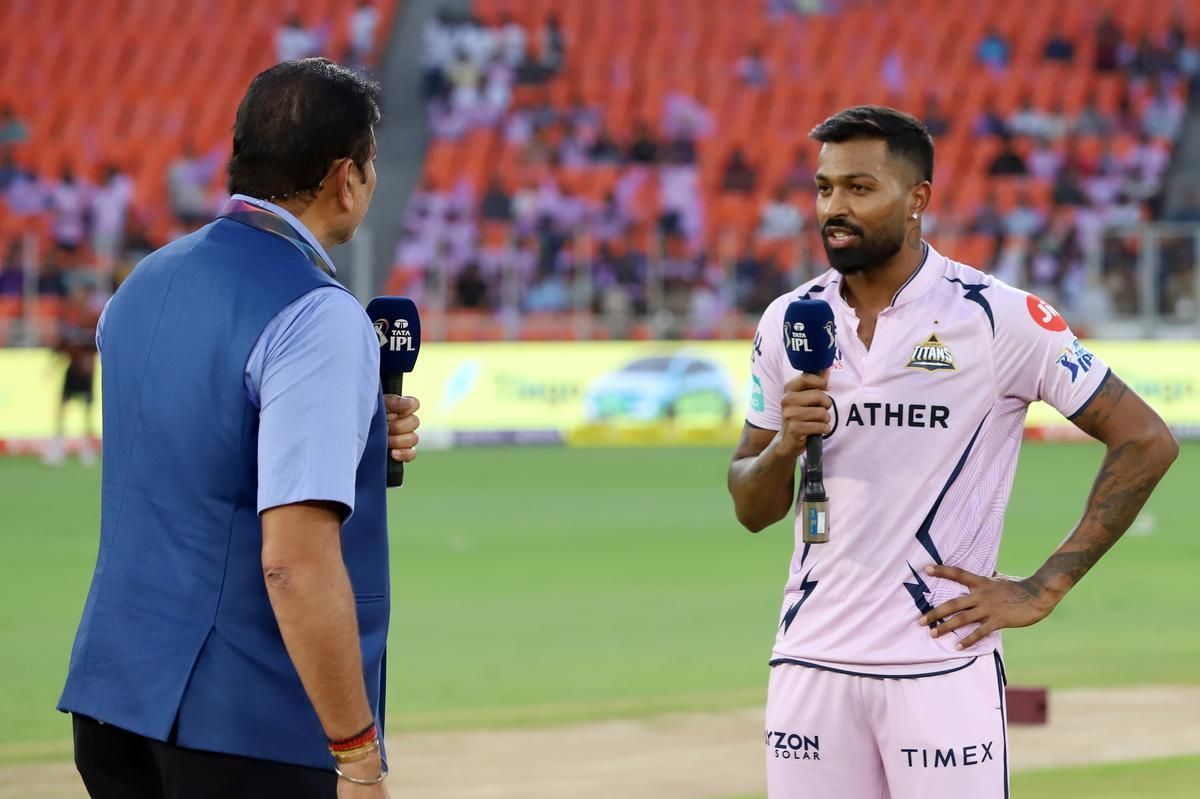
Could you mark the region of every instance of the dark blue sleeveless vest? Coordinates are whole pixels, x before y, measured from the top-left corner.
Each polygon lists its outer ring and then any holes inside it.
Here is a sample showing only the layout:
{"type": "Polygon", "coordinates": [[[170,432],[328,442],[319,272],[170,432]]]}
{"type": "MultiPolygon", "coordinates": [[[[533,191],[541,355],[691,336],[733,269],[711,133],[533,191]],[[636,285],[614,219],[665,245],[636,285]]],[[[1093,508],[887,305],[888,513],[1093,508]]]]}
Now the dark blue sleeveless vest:
{"type": "MultiPolygon", "coordinates": [[[[333,767],[318,720],[285,649],[266,593],[261,563],[262,530],[256,510],[258,413],[245,394],[243,372],[250,352],[268,322],[294,300],[321,286],[338,286],[287,239],[224,217],[146,257],[116,293],[106,313],[103,343],[104,446],[100,549],[59,708],[83,714],[147,737],[187,747],[329,769],[333,767]]],[[[386,421],[381,396],[358,471],[354,514],[342,527],[343,556],[354,588],[367,692],[379,725],[383,723],[385,652],[390,599],[386,513],[386,421]]]]}

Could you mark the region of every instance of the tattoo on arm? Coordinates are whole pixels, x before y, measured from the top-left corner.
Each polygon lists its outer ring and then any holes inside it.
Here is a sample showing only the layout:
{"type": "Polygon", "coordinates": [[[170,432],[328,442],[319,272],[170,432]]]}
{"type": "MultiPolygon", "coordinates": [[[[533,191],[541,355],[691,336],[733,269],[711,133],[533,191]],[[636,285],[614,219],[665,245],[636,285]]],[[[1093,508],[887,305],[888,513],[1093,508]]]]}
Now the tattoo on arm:
{"type": "Polygon", "coordinates": [[[1074,423],[1085,432],[1094,437],[1112,417],[1115,410],[1129,390],[1127,385],[1114,374],[1110,373],[1099,391],[1089,402],[1086,408],[1074,419],[1074,423]]]}
{"type": "Polygon", "coordinates": [[[1086,408],[1074,421],[1079,428],[1098,439],[1122,442],[1109,448],[1089,494],[1083,518],[1060,547],[1033,576],[1024,581],[1023,588],[1035,597],[1048,587],[1061,594],[1077,583],[1116,542],[1132,523],[1162,476],[1166,466],[1148,468],[1146,442],[1120,432],[1146,422],[1139,405],[1152,414],[1116,375],[1109,374],[1107,380],[1086,408]],[[1135,400],[1135,404],[1121,403],[1128,398],[1135,400]]]}
{"type": "Polygon", "coordinates": [[[913,249],[918,251],[922,249],[922,233],[919,225],[914,225],[907,234],[906,241],[907,245],[913,249]]]}

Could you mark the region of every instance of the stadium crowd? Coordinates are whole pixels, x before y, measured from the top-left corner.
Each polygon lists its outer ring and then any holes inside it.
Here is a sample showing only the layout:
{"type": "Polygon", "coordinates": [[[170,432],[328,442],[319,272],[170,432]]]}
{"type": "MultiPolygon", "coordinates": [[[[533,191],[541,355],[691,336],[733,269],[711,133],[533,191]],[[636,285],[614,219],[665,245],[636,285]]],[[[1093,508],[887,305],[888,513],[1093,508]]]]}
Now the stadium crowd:
{"type": "MultiPolygon", "coordinates": [[[[139,196],[134,179],[121,165],[138,159],[137,152],[80,152],[75,160],[52,172],[35,168],[17,155],[37,137],[52,138],[59,132],[35,127],[19,115],[13,104],[0,102],[0,325],[0,344],[44,344],[72,351],[83,336],[79,331],[90,317],[93,325],[103,304],[137,262],[152,250],[210,221],[227,197],[224,187],[224,166],[228,151],[227,141],[201,152],[190,137],[181,135],[177,150],[160,175],[162,191],[139,196]],[[164,215],[154,200],[166,199],[166,225],[150,224],[164,215]]],[[[306,27],[300,16],[292,13],[281,21],[273,38],[278,61],[324,54],[363,71],[374,62],[381,14],[373,0],[359,0],[348,10],[346,19],[328,20],[306,27]],[[345,28],[344,41],[335,53],[334,22],[345,28]]]]}
{"type": "MultiPolygon", "coordinates": [[[[433,135],[461,157],[467,149],[486,149],[499,167],[472,172],[469,158],[457,158],[440,170],[436,155],[427,162],[426,179],[406,209],[391,284],[453,309],[531,313],[586,308],[621,319],[664,308],[678,323],[651,332],[704,334],[703,322],[726,310],[755,313],[787,286],[820,270],[824,261],[810,223],[812,150],[801,140],[786,168],[769,179],[761,173],[762,143],[753,138],[706,152],[715,126],[724,123],[705,104],[683,92],[666,92],[657,115],[635,119],[622,136],[608,124],[616,109],[584,100],[571,73],[574,45],[551,16],[535,31],[502,14],[491,25],[478,18],[440,17],[426,30],[425,89],[433,135]],[[749,198],[754,203],[752,224],[724,217],[716,206],[729,197],[749,198]],[[661,291],[651,304],[647,276],[657,266],[661,291]],[[705,163],[716,155],[715,191],[708,191],[705,163]]],[[[1094,87],[1077,110],[1029,92],[1011,109],[989,101],[974,119],[955,112],[932,90],[915,109],[938,141],[964,130],[988,157],[975,175],[952,174],[936,184],[939,196],[927,232],[949,252],[1074,309],[1084,303],[1087,252],[1099,248],[1109,305],[1102,313],[1136,312],[1137,240],[1100,234],[1104,230],[1162,217],[1163,180],[1190,101],[1200,98],[1200,40],[1177,16],[1160,35],[1128,36],[1110,14],[1094,23],[1091,46],[1053,30],[1038,55],[1043,66],[1087,71],[1094,84],[1118,90],[1103,100],[1094,87]],[[975,197],[953,190],[965,178],[983,190],[975,197]]],[[[1015,80],[1010,39],[993,27],[977,42],[974,74],[959,79],[1015,80]]],[[[758,45],[735,57],[726,79],[748,96],[793,76],[778,74],[758,45]]],[[[1186,243],[1165,248],[1163,312],[1186,312],[1191,290],[1181,277],[1194,268],[1186,243]]],[[[896,49],[882,59],[877,80],[893,97],[913,96],[916,68],[896,49]]],[[[1198,214],[1194,197],[1173,219],[1185,221],[1198,214]]]]}
{"type": "MultiPolygon", "coordinates": [[[[655,5],[624,4],[615,24],[635,27],[588,36],[576,20],[488,0],[475,3],[477,17],[443,11],[424,30],[421,89],[433,138],[421,182],[404,210],[388,286],[439,310],[508,321],[585,309],[599,316],[605,335],[737,335],[721,319],[758,313],[776,294],[823,269],[824,256],[811,220],[814,150],[804,135],[841,97],[831,88],[786,130],[755,123],[781,97],[808,98],[816,80],[792,40],[796,30],[856,9],[858,2],[764,0],[743,10],[754,34],[721,40],[698,63],[678,62],[693,44],[687,24],[675,31],[655,5]],[[619,44],[632,59],[601,51],[619,44]]],[[[904,107],[923,119],[940,145],[934,211],[926,218],[926,234],[949,255],[982,266],[1065,307],[1118,316],[1138,311],[1138,238],[1101,232],[1163,218],[1163,183],[1190,104],[1200,101],[1200,32],[1175,16],[1130,31],[1107,13],[1068,28],[1049,26],[1035,53],[1021,47],[1020,30],[989,26],[971,43],[969,68],[936,83],[914,47],[883,45],[865,77],[882,101],[904,107]],[[1098,252],[1106,292],[1086,297],[1087,259],[1098,252]],[[1063,103],[1066,90],[1041,91],[1035,73],[1087,91],[1081,102],[1063,103]],[[973,86],[985,86],[982,105],[967,112],[958,100],[973,86]]],[[[0,343],[55,343],[68,297],[78,286],[97,309],[142,255],[209,220],[221,202],[225,144],[203,149],[183,130],[151,196],[129,167],[132,153],[81,151],[78,163],[47,171],[19,157],[25,143],[57,133],[32,124],[0,94],[0,343]]],[[[281,15],[270,43],[279,60],[323,53],[364,68],[377,58],[382,4],[359,0],[334,24],[281,15]]],[[[1194,244],[1186,236],[1162,244],[1161,312],[1194,314],[1194,244]]],[[[1192,192],[1170,220],[1200,222],[1200,195],[1192,192]]],[[[489,323],[459,333],[492,337],[504,327],[489,323]]]]}

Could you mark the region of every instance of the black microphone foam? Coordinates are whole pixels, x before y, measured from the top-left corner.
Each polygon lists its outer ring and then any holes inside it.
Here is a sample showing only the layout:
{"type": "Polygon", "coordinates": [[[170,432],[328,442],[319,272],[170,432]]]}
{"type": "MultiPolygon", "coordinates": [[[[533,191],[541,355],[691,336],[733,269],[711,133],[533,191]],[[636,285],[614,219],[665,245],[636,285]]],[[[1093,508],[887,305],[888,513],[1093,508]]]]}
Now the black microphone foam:
{"type": "MultiPolygon", "coordinates": [[[[403,394],[403,374],[414,370],[421,343],[421,322],[415,303],[410,298],[385,296],[373,298],[366,308],[376,332],[380,347],[380,372],[383,391],[388,394],[403,394]]],[[[387,454],[388,486],[398,486],[403,484],[403,463],[392,460],[389,449],[387,454]]]]}
{"type": "Polygon", "coordinates": [[[832,308],[824,300],[803,299],[791,302],[786,310],[783,334],[785,348],[790,363],[795,370],[807,373],[820,373],[832,366],[836,350],[836,329],[832,308]]]}

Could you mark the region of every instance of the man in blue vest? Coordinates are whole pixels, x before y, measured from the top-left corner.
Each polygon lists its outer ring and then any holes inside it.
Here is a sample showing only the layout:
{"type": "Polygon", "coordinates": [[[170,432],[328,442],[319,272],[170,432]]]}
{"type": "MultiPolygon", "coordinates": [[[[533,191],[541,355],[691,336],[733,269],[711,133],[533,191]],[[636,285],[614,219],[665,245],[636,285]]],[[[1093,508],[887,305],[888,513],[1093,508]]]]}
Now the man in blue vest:
{"type": "Polygon", "coordinates": [[[326,249],[350,239],[366,214],[376,182],[374,125],[379,120],[378,85],[322,58],[281,63],[256,76],[237,112],[229,171],[230,200],[216,221],[150,255],[135,270],[106,307],[96,339],[102,351],[105,443],[99,554],[59,708],[73,714],[76,763],[91,796],[172,799],[251,797],[370,799],[386,796],[382,742],[386,640],[390,599],[385,494],[387,457],[411,461],[416,440],[415,399],[380,395],[378,341],[362,306],[336,282],[326,249]]]}

